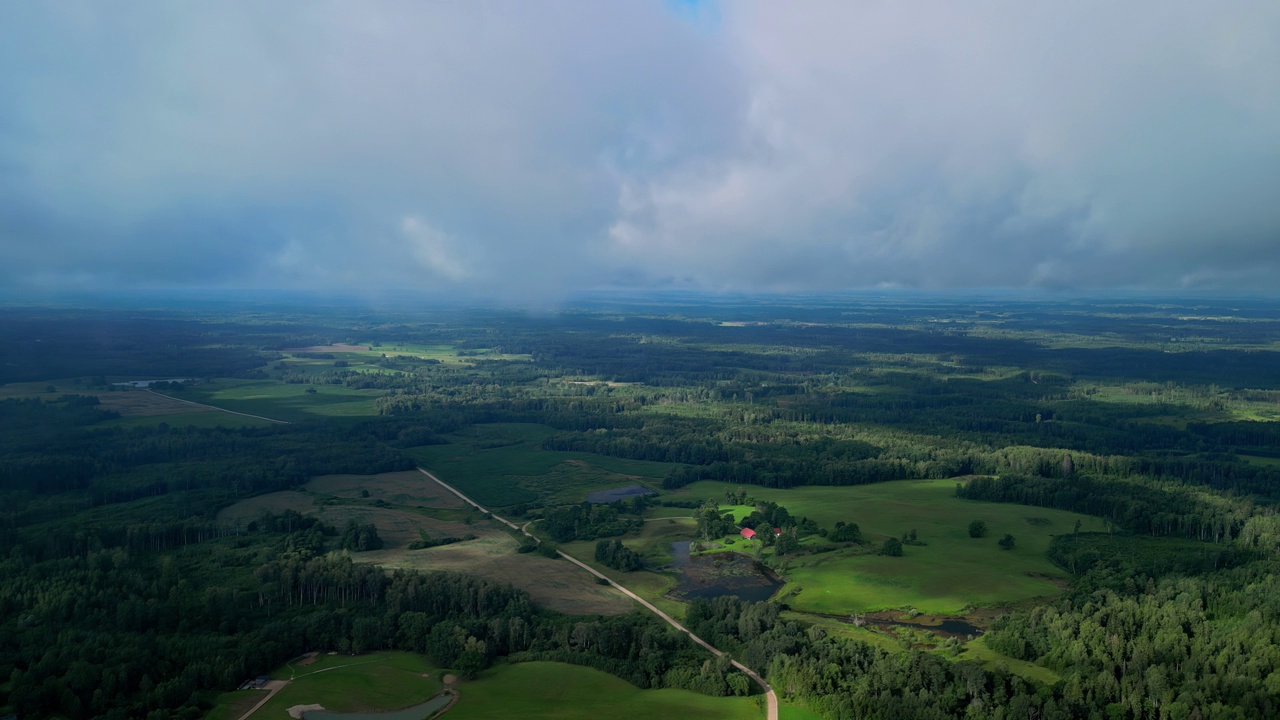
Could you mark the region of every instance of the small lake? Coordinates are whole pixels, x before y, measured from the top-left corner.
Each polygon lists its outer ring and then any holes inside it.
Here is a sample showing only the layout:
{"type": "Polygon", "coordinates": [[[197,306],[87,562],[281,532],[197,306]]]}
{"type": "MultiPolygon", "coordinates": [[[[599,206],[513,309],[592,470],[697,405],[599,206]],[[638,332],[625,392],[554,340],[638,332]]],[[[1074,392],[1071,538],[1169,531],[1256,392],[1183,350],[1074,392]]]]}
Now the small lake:
{"type": "Polygon", "coordinates": [[[453,697],[447,693],[443,693],[423,703],[404,709],[385,712],[372,712],[342,713],[325,710],[318,710],[306,711],[302,713],[302,720],[423,720],[447,706],[453,697]]]}
{"type": "Polygon", "coordinates": [[[753,558],[739,553],[715,553],[704,555],[690,556],[690,541],[672,542],[673,565],[680,573],[680,582],[674,592],[680,599],[713,598],[734,595],[747,602],[760,602],[768,600],[784,584],[753,558]]]}

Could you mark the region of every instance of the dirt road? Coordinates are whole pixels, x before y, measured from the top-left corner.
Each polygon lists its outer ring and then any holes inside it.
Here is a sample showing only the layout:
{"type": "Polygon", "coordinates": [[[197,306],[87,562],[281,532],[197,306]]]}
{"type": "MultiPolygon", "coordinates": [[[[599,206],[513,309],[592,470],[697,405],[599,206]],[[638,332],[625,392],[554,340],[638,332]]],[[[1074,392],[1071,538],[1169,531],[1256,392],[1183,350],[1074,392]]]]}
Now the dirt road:
{"type": "Polygon", "coordinates": [[[256,704],[239,718],[239,720],[247,720],[258,710],[264,705],[277,693],[287,685],[290,681],[282,680],[270,680],[263,687],[268,690],[267,694],[256,704]]]}
{"type": "MultiPolygon", "coordinates": [[[[598,578],[602,579],[658,616],[673,627],[687,635],[694,641],[717,656],[724,656],[725,654],[688,630],[676,620],[649,602],[609,578],[583,562],[561,551],[557,551],[561,557],[581,567],[598,578]]],[[[767,720],[778,720],[778,702],[776,694],[771,687],[760,675],[743,665],[738,660],[730,659],[731,664],[749,677],[763,689],[766,695],[767,707],[767,720]]],[[[461,499],[497,520],[537,540],[534,536],[527,531],[528,523],[521,527],[495,514],[469,498],[425,469],[418,467],[419,471],[461,499]]]]}

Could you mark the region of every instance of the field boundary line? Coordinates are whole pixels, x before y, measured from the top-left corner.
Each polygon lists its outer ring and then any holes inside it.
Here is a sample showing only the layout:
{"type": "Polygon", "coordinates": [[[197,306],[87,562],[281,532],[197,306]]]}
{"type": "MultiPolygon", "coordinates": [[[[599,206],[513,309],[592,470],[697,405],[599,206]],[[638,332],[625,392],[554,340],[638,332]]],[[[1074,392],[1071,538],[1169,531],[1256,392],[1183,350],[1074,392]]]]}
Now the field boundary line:
{"type": "Polygon", "coordinates": [[[292,424],[288,421],[240,412],[214,406],[174,397],[148,389],[146,391],[158,396],[195,406],[228,413],[230,414],[253,418],[279,424],[292,424]]]}
{"type": "MultiPolygon", "coordinates": [[[[725,657],[726,654],[693,633],[665,612],[595,569],[561,550],[557,550],[558,555],[584,569],[596,577],[602,579],[655,614],[717,657],[725,657]]],[[[520,527],[488,510],[427,470],[419,466],[417,469],[423,474],[474,507],[512,528],[517,530],[539,542],[540,540],[528,532],[527,528],[531,521],[520,527]]],[[[765,692],[767,703],[767,720],[778,720],[778,702],[776,694],[770,685],[758,674],[735,659],[730,658],[730,663],[758,684],[765,692]]]]}

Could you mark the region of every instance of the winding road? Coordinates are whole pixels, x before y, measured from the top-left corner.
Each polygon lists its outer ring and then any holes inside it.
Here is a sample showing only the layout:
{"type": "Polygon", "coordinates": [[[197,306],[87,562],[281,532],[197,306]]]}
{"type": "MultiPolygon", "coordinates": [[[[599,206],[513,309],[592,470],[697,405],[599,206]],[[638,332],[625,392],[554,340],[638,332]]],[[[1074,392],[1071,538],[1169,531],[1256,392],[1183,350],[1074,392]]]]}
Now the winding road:
{"type": "MultiPolygon", "coordinates": [[[[581,567],[596,577],[602,579],[658,616],[666,622],[715,655],[722,658],[725,654],[701,638],[695,635],[666,613],[652,604],[583,562],[562,551],[556,550],[561,557],[581,567]]],[[[538,541],[536,537],[527,531],[528,523],[521,527],[495,514],[423,468],[417,467],[421,473],[467,503],[500,522],[538,541]]],[[[765,693],[767,705],[767,720],[778,720],[779,714],[777,696],[769,684],[758,674],[735,659],[730,658],[731,664],[745,674],[760,686],[765,693]]]]}

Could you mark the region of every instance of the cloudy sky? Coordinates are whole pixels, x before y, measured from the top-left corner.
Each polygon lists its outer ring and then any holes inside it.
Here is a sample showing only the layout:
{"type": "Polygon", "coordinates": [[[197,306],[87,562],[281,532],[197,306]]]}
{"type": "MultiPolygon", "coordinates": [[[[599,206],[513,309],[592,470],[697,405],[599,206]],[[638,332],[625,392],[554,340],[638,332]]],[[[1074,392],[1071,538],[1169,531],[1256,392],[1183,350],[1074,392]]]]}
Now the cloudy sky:
{"type": "Polygon", "coordinates": [[[1212,3],[1195,0],[1033,2],[1015,1],[610,2],[565,0],[490,2],[120,2],[89,0],[0,3],[0,284],[21,290],[178,287],[456,290],[492,298],[552,297],[596,287],[664,287],[775,291],[869,288],[1215,289],[1280,287],[1280,5],[1273,0],[1212,3]]]}

